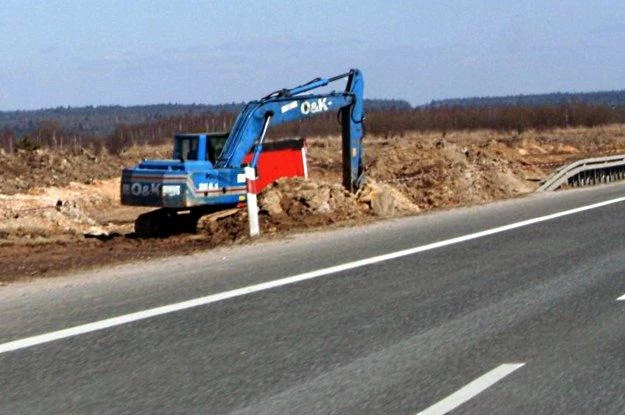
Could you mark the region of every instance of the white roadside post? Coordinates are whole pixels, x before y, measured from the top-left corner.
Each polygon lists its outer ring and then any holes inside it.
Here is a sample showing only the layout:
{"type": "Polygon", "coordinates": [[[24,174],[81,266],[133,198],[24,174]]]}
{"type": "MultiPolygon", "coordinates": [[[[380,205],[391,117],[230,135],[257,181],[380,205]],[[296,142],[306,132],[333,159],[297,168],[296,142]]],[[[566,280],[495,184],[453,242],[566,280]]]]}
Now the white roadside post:
{"type": "Polygon", "coordinates": [[[247,195],[246,196],[248,217],[249,219],[249,229],[251,238],[259,235],[260,231],[259,226],[258,207],[256,191],[254,185],[256,178],[256,173],[254,168],[250,167],[245,167],[244,170],[245,171],[247,195]]]}

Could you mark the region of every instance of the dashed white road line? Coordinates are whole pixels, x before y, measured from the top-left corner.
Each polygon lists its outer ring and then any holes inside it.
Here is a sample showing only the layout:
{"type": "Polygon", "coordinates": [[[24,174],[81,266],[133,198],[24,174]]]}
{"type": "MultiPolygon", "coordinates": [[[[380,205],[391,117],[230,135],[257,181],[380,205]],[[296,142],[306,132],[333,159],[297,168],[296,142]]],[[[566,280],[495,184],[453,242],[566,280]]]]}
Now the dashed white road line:
{"type": "Polygon", "coordinates": [[[526,363],[510,363],[501,365],[481,376],[447,397],[417,414],[418,415],[441,415],[446,414],[474,397],[508,375],[522,367],[526,363]]]}
{"type": "Polygon", "coordinates": [[[149,309],[64,329],[0,344],[0,354],[31,347],[49,342],[80,335],[150,318],[246,295],[328,275],[419,253],[492,235],[586,211],[625,201],[625,197],[613,199],[551,214],[526,220],[428,244],[333,266],[279,279],[185,301],[149,309]]]}
{"type": "Polygon", "coordinates": [[[617,298],[617,301],[624,301],[625,299],[625,295],[620,296],[622,297],[617,298]]]}

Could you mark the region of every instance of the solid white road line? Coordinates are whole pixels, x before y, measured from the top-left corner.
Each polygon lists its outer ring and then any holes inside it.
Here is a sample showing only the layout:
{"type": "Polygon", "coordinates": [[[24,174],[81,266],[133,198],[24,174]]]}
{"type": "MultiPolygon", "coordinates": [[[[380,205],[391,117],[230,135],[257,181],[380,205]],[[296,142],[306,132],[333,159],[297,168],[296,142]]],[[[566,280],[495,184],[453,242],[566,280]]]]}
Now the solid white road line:
{"type": "Polygon", "coordinates": [[[136,312],[60,330],[0,344],[0,354],[26,348],[45,343],[117,326],[149,318],[209,304],[249,294],[324,276],[414,254],[480,238],[578,213],[625,201],[625,196],[606,201],[555,213],[502,226],[433,243],[355,261],[279,279],[190,300],[136,312]]]}
{"type": "Polygon", "coordinates": [[[624,301],[625,299],[625,295],[620,296],[622,297],[617,298],[617,301],[624,301]]]}
{"type": "Polygon", "coordinates": [[[446,414],[474,397],[511,373],[522,367],[526,363],[515,363],[511,364],[503,364],[481,376],[444,399],[422,411],[416,415],[441,415],[446,414]]]}

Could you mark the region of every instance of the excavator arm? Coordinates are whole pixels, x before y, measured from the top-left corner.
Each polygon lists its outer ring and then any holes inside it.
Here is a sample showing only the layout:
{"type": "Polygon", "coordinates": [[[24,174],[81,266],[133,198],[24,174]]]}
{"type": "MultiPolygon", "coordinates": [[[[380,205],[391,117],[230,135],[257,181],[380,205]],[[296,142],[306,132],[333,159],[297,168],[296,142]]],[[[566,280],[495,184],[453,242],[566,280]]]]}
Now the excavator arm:
{"type": "Polygon", "coordinates": [[[255,167],[262,148],[264,137],[268,127],[286,122],[290,122],[331,111],[338,111],[342,126],[343,180],[344,187],[352,192],[358,191],[363,178],[363,169],[362,165],[363,153],[362,141],[364,134],[363,122],[364,118],[363,92],[364,80],[361,72],[355,68],[346,73],[330,78],[318,78],[294,88],[279,90],[259,100],[248,103],[237,118],[221,153],[216,162],[215,168],[240,168],[247,153],[254,147],[254,156],[250,166],[255,167]],[[304,94],[308,92],[344,78],[348,78],[344,91],[316,94],[304,94]]]}

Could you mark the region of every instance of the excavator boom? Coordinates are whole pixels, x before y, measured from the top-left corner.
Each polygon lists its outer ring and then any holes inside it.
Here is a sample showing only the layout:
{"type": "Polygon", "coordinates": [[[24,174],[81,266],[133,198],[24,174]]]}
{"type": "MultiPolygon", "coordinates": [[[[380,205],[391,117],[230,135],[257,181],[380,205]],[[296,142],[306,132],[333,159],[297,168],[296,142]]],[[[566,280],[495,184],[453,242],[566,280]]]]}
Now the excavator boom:
{"type": "Polygon", "coordinates": [[[353,193],[359,188],[363,172],[362,165],[363,151],[362,147],[364,111],[363,98],[364,81],[360,70],[354,69],[346,73],[330,78],[319,78],[294,88],[277,91],[259,100],[248,103],[237,118],[222,152],[216,163],[215,168],[240,168],[242,160],[254,145],[260,143],[261,149],[264,132],[268,127],[309,117],[333,110],[339,111],[342,125],[343,167],[343,185],[353,193]],[[344,91],[321,94],[311,94],[303,95],[304,93],[327,85],[344,78],[348,78],[344,91]]]}

